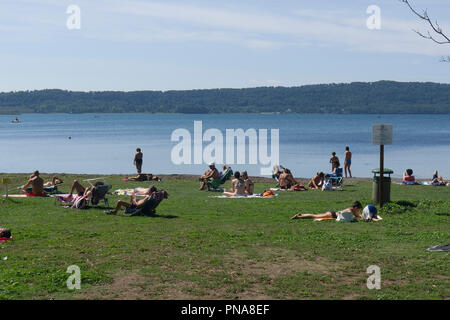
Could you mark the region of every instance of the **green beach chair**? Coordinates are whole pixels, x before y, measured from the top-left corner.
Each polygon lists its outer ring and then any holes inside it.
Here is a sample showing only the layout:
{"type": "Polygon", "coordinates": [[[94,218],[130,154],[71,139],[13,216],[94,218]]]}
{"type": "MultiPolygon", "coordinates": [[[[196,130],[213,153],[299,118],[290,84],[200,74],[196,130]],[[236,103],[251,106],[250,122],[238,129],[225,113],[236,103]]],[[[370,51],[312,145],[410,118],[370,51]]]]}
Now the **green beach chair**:
{"type": "Polygon", "coordinates": [[[223,171],[225,172],[222,172],[222,177],[219,179],[212,180],[208,182],[208,190],[210,191],[214,191],[223,192],[223,188],[221,188],[221,184],[222,186],[226,181],[230,179],[233,174],[233,172],[231,168],[229,166],[228,168],[223,171]]]}

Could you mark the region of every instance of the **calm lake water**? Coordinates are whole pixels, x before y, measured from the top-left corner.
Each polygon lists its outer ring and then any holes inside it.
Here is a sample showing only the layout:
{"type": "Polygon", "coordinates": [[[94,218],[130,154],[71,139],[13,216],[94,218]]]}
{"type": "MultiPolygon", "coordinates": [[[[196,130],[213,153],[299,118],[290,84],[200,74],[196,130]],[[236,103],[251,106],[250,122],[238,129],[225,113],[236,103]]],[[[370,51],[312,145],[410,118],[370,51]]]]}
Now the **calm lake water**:
{"type": "MultiPolygon", "coordinates": [[[[213,128],[219,129],[225,138],[226,129],[270,129],[279,129],[280,163],[289,168],[299,177],[309,177],[318,171],[330,171],[329,157],[334,150],[343,163],[345,146],[349,146],[353,153],[352,170],[354,177],[372,177],[371,169],[379,167],[379,147],[371,144],[371,128],[374,123],[394,124],[394,144],[385,147],[385,166],[394,170],[394,177],[400,177],[406,168],[412,168],[418,178],[430,178],[436,168],[446,179],[450,178],[450,115],[336,115],[314,114],[219,114],[209,115],[155,114],[25,114],[19,116],[21,123],[16,124],[10,123],[14,116],[0,115],[0,173],[31,172],[36,169],[44,172],[114,174],[134,174],[133,158],[136,147],[140,147],[144,153],[143,172],[158,174],[180,173],[199,174],[206,170],[206,165],[185,164],[177,165],[172,162],[171,151],[177,143],[170,140],[174,129],[185,128],[194,136],[194,120],[202,121],[203,131],[213,128]]],[[[245,169],[252,175],[260,175],[260,164],[247,165],[235,164],[232,169],[241,170],[245,169]]],[[[203,142],[204,148],[211,142],[203,142]]]]}

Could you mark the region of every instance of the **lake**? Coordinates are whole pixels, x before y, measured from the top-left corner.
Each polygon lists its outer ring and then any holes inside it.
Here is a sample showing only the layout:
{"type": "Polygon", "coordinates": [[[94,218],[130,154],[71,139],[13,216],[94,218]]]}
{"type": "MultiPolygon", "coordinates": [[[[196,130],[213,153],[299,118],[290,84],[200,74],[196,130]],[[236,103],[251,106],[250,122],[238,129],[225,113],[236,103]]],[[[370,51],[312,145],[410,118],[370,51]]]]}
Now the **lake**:
{"type": "MultiPolygon", "coordinates": [[[[0,173],[32,172],[35,168],[43,172],[112,174],[135,175],[133,160],[135,149],[140,146],[144,154],[143,172],[158,174],[201,174],[206,168],[206,164],[175,164],[170,152],[179,143],[170,140],[175,129],[187,129],[194,139],[194,121],[202,121],[203,133],[208,129],[218,129],[225,139],[226,129],[268,129],[270,139],[270,129],[279,129],[279,162],[293,171],[296,177],[311,177],[318,171],[330,172],[329,158],[334,150],[343,165],[345,148],[348,144],[353,154],[352,167],[353,177],[372,177],[371,169],[379,167],[379,147],[371,143],[371,128],[373,124],[392,124],[394,128],[393,144],[385,146],[385,167],[395,170],[394,177],[399,177],[408,168],[412,168],[418,178],[430,178],[436,168],[446,179],[450,179],[450,115],[342,115],[320,114],[206,114],[198,115],[176,114],[24,114],[19,116],[21,123],[10,123],[16,116],[0,115],[0,173]]],[[[261,164],[233,164],[233,170],[247,170],[250,175],[260,175],[261,164]]],[[[210,142],[201,142],[196,145],[205,148],[210,142]]],[[[249,149],[248,140],[245,147],[249,149]]]]}

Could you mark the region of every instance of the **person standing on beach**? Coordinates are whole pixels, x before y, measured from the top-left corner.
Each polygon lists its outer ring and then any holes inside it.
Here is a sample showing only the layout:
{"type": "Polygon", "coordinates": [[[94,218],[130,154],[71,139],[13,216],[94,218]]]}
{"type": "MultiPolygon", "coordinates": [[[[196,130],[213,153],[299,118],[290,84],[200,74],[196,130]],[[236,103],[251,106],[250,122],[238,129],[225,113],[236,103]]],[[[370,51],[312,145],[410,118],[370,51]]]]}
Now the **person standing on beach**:
{"type": "Polygon", "coordinates": [[[351,178],[352,178],[351,169],[350,170],[351,165],[351,161],[352,155],[348,146],[346,146],[345,157],[345,162],[344,166],[345,176],[347,179],[347,169],[350,177],[351,178]]]}
{"type": "Polygon", "coordinates": [[[336,155],[336,152],[332,152],[332,156],[329,161],[331,163],[332,167],[332,171],[333,173],[340,167],[340,163],[339,159],[336,155]]]}
{"type": "Polygon", "coordinates": [[[141,174],[143,159],[143,153],[142,153],[140,148],[137,148],[136,151],[134,158],[134,164],[136,167],[138,175],[139,174],[141,174]]]}

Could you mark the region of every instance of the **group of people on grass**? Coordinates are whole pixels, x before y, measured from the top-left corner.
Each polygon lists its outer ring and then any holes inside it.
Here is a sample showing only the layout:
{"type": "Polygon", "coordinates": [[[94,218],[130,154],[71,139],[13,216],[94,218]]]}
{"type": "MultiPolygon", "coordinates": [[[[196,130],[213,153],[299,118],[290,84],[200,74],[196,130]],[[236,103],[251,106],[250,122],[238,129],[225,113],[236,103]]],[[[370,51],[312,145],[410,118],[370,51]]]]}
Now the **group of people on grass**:
{"type": "MultiPolygon", "coordinates": [[[[243,172],[235,171],[233,177],[231,181],[232,187],[230,191],[225,191],[224,195],[231,197],[241,197],[246,196],[253,195],[254,187],[254,183],[250,179],[246,171],[243,172]]],[[[227,165],[223,165],[223,171],[220,173],[216,167],[215,163],[209,163],[209,169],[205,171],[203,175],[200,176],[199,180],[201,184],[199,190],[209,190],[211,189],[210,185],[212,181],[217,180],[223,179],[226,172],[231,168],[227,165]]]]}
{"type": "MultiPolygon", "coordinates": [[[[406,170],[403,174],[403,179],[402,183],[407,185],[410,184],[414,185],[415,184],[419,184],[416,180],[415,176],[413,174],[413,170],[411,169],[406,169],[406,170]]],[[[435,170],[432,177],[431,181],[428,181],[427,184],[435,185],[438,186],[442,186],[446,185],[446,183],[443,178],[443,177],[438,175],[438,171],[436,170],[435,170]]]]}

